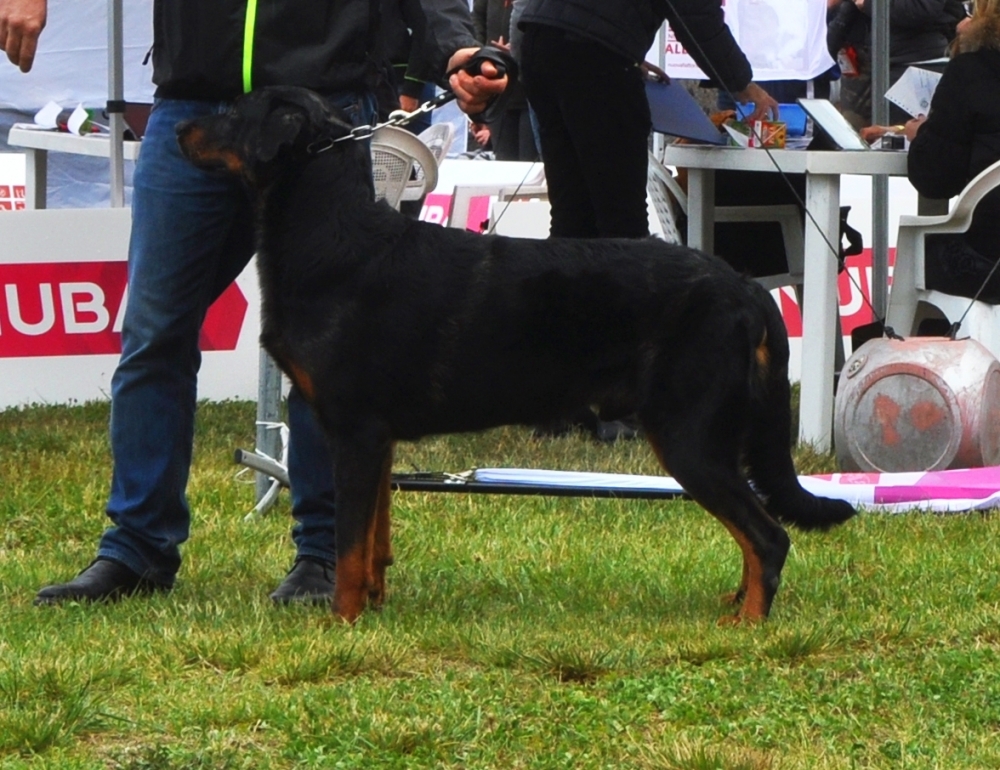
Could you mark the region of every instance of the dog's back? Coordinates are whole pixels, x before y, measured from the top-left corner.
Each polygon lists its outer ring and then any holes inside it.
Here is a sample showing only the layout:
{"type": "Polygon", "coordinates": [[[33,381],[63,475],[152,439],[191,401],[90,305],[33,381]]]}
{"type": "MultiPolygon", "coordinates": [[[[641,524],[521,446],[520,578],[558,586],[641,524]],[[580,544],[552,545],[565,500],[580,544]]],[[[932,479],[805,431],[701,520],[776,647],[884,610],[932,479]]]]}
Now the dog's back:
{"type": "MultiPolygon", "coordinates": [[[[745,324],[763,328],[746,281],[718,259],[656,240],[636,241],[530,240],[480,236],[414,222],[389,250],[368,249],[364,263],[332,285],[301,270],[303,289],[325,282],[324,319],[310,302],[285,309],[284,340],[294,335],[300,346],[315,349],[326,380],[368,383],[356,408],[379,412],[399,438],[412,439],[431,433],[474,430],[510,423],[535,424],[596,404],[608,416],[637,411],[652,363],[668,358],[688,377],[701,370],[712,380],[737,367],[735,356],[748,357],[745,324]],[[310,338],[323,339],[324,345],[305,345],[310,338]]],[[[304,253],[298,244],[291,243],[288,254],[304,253]]]]}

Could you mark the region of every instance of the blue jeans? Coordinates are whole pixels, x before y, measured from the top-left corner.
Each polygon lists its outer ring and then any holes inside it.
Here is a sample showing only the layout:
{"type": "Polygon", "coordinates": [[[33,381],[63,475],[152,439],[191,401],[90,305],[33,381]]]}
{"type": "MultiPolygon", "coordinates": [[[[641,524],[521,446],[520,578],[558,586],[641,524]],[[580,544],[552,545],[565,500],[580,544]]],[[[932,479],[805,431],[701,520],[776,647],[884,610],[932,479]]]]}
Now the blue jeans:
{"type": "MultiPolygon", "coordinates": [[[[191,463],[200,353],[198,346],[199,331],[208,307],[242,271],[254,253],[252,205],[240,180],[199,170],[181,156],[174,129],[180,121],[227,110],[227,103],[162,99],[154,103],[134,176],[127,307],[122,329],[122,354],[112,380],[111,438],[114,466],[107,514],[114,524],[102,536],[97,555],[116,560],[157,583],[171,585],[181,562],[179,547],[189,536],[190,514],[185,492],[191,463]]],[[[293,538],[299,555],[335,561],[332,464],[324,436],[303,399],[293,390],[289,400],[289,473],[292,486],[293,538]]],[[[372,122],[375,101],[367,96],[346,94],[331,101],[347,109],[356,124],[372,122]]]]}

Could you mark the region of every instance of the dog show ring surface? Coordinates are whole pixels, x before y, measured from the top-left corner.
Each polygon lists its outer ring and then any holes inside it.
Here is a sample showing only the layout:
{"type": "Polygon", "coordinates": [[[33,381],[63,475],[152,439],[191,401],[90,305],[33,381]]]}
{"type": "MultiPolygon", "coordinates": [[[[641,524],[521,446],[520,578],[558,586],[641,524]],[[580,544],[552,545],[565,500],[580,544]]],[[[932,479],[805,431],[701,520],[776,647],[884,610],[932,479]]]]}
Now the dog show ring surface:
{"type": "Polygon", "coordinates": [[[1000,364],[982,345],[970,339],[956,341],[945,338],[916,337],[905,340],[875,339],[864,344],[848,359],[839,382],[835,412],[835,441],[837,458],[843,471],[927,471],[1000,465],[1000,364]]]}

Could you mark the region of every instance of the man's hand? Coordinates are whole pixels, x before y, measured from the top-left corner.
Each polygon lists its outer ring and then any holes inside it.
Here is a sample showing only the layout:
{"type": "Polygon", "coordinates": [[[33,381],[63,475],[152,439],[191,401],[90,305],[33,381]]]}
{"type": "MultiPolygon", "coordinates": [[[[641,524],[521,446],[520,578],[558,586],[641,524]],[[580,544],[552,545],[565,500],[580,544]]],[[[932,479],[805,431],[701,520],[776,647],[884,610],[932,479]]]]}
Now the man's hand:
{"type": "Polygon", "coordinates": [[[671,82],[669,75],[663,70],[649,62],[644,61],[638,65],[645,80],[667,84],[671,82]]]}
{"type": "Polygon", "coordinates": [[[399,98],[401,110],[411,113],[417,110],[420,105],[420,101],[415,97],[401,94],[399,98]]]}
{"type": "Polygon", "coordinates": [[[7,58],[23,72],[28,72],[31,68],[36,54],[38,38],[46,23],[47,11],[47,0],[0,0],[0,49],[6,52],[7,58]]]}
{"type": "Polygon", "coordinates": [[[753,103],[755,107],[754,112],[745,119],[748,123],[757,120],[777,120],[779,116],[778,102],[772,97],[758,84],[751,82],[744,90],[734,95],[740,104],[753,103]]]}
{"type": "Polygon", "coordinates": [[[470,124],[470,128],[475,140],[481,147],[485,147],[489,142],[491,138],[491,133],[489,128],[485,124],[472,122],[470,124]]]}
{"type": "MultiPolygon", "coordinates": [[[[482,74],[474,76],[460,69],[450,76],[449,85],[456,96],[456,100],[461,110],[467,114],[474,115],[483,111],[491,98],[505,90],[508,80],[506,75],[500,77],[496,67],[489,61],[482,63],[482,74]]],[[[448,62],[448,72],[465,65],[479,49],[470,47],[458,50],[448,62]]]]}

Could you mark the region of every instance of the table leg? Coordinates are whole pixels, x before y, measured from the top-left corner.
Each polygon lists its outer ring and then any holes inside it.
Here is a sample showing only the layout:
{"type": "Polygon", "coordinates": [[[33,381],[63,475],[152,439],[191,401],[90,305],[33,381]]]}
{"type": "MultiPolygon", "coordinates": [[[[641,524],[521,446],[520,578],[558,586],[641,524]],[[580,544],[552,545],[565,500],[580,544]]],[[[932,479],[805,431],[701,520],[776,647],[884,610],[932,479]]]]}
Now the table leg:
{"type": "Polygon", "coordinates": [[[687,228],[688,246],[709,253],[714,252],[714,212],[715,190],[715,172],[711,169],[688,168],[688,208],[687,213],[688,219],[687,228]]]}
{"type": "Polygon", "coordinates": [[[816,223],[807,217],[805,229],[805,254],[802,317],[803,322],[801,390],[799,436],[800,441],[812,444],[817,450],[825,452],[831,450],[834,388],[834,365],[836,345],[844,344],[836,336],[838,305],[837,276],[837,258],[831,247],[836,249],[839,242],[839,202],[840,180],[838,175],[808,174],[806,204],[816,223]]]}
{"type": "Polygon", "coordinates": [[[46,209],[47,195],[47,150],[24,148],[25,158],[25,209],[46,209]]]}

